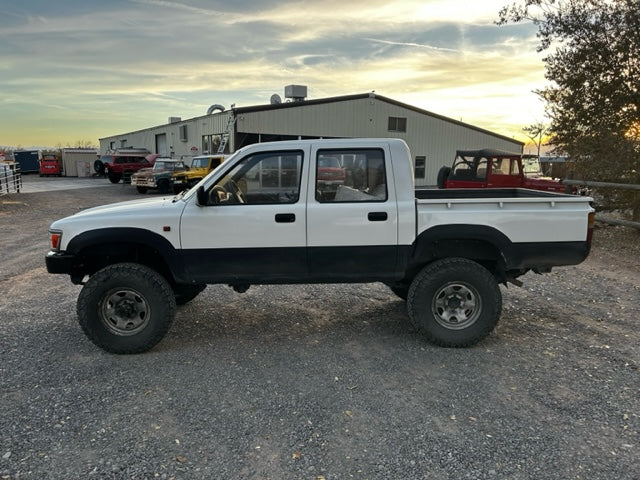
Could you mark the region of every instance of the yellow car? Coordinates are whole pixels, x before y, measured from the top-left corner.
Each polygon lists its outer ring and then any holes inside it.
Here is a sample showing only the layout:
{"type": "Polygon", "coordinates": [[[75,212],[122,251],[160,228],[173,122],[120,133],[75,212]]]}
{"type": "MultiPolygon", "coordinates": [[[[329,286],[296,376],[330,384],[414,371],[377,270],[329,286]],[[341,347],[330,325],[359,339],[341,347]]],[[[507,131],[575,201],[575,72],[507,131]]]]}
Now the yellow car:
{"type": "Polygon", "coordinates": [[[176,194],[183,190],[190,188],[202,179],[210,172],[216,168],[226,159],[227,155],[219,154],[212,154],[208,155],[202,155],[194,157],[188,170],[177,172],[172,175],[172,179],[173,189],[176,194]]]}

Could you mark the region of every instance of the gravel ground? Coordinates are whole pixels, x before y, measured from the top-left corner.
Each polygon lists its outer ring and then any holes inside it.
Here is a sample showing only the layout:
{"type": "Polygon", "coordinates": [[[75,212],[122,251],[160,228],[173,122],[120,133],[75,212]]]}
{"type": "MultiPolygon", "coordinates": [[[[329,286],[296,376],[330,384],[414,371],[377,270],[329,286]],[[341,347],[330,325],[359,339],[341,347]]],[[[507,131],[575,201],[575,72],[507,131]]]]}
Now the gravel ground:
{"type": "MultiPolygon", "coordinates": [[[[209,286],[194,302],[180,309],[170,333],[155,349],[143,355],[121,356],[104,353],[86,339],[76,321],[75,304],[79,289],[65,277],[46,274],[43,257],[47,249],[47,228],[51,221],[89,206],[140,197],[131,186],[113,185],[107,187],[1,196],[0,316],[3,330],[0,345],[0,479],[464,479],[640,479],[640,377],[640,233],[619,227],[599,227],[590,259],[578,266],[558,269],[545,276],[526,274],[524,288],[502,288],[505,306],[499,326],[489,338],[471,349],[445,349],[432,346],[410,328],[404,304],[380,284],[311,286],[256,286],[241,295],[224,286],[209,286]]],[[[26,176],[26,182],[56,181],[26,176]]]]}

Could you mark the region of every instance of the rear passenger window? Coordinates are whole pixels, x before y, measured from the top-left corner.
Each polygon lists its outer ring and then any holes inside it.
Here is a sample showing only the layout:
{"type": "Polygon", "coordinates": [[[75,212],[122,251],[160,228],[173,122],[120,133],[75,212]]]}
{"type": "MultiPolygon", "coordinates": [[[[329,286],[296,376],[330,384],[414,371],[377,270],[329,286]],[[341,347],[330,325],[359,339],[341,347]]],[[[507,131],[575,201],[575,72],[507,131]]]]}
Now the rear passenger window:
{"type": "Polygon", "coordinates": [[[383,150],[377,149],[339,150],[327,149],[318,151],[316,162],[316,200],[323,203],[328,202],[383,202],[387,200],[386,175],[383,150]]]}

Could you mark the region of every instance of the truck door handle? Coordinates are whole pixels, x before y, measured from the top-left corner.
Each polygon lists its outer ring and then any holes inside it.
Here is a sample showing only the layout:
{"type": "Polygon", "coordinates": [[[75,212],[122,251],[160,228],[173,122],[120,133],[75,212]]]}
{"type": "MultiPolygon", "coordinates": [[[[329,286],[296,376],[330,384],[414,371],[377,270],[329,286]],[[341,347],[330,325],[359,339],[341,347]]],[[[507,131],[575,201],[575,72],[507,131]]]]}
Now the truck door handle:
{"type": "Polygon", "coordinates": [[[368,220],[372,222],[377,221],[386,221],[388,217],[388,216],[386,212],[369,212],[368,215],[368,220]]]}
{"type": "Polygon", "coordinates": [[[275,219],[276,223],[294,223],[295,221],[295,214],[291,213],[281,213],[275,215],[275,219]]]}

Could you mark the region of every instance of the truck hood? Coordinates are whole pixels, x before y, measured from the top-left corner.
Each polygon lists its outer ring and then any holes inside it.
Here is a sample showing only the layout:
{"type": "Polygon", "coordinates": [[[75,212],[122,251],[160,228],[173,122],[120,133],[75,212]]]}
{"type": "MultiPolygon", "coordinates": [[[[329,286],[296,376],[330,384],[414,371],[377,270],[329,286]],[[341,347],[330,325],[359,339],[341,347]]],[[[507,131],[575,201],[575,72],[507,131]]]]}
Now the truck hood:
{"type": "Polygon", "coordinates": [[[143,229],[162,234],[170,241],[176,245],[179,241],[179,232],[180,218],[186,202],[180,198],[174,201],[173,195],[168,197],[146,199],[122,202],[90,208],[56,221],[52,223],[50,229],[62,231],[61,250],[65,249],[71,239],[77,235],[88,231],[106,228],[134,228],[143,229]]]}

